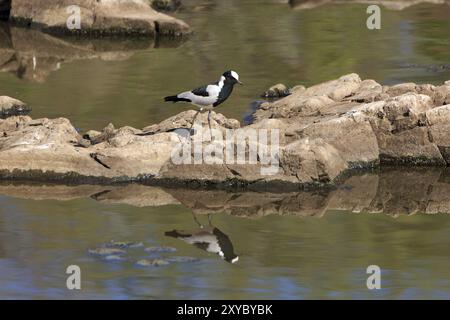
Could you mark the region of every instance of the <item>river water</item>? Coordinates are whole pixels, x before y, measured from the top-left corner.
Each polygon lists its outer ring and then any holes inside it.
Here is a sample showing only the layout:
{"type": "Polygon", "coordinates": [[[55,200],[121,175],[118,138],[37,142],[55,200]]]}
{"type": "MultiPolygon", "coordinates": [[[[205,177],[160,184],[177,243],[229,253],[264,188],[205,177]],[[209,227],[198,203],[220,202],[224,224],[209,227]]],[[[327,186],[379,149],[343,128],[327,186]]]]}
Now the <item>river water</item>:
{"type": "MultiPolygon", "coordinates": [[[[164,189],[147,186],[73,186],[0,183],[0,298],[127,298],[150,299],[173,298],[263,298],[286,299],[319,298],[427,298],[450,299],[450,180],[447,172],[439,169],[411,171],[404,169],[354,177],[337,190],[280,194],[164,189]],[[225,257],[191,244],[185,239],[172,237],[175,233],[195,235],[217,240],[225,257]],[[89,251],[111,245],[110,240],[138,242],[117,255],[101,256],[89,251]],[[81,268],[82,290],[66,289],[66,267],[74,264],[81,268]],[[368,290],[366,268],[375,264],[381,268],[381,290],[368,290]],[[160,266],[142,266],[137,263],[142,259],[159,262],[160,266]],[[237,256],[239,260],[233,264],[226,260],[237,256]]],[[[382,9],[382,29],[374,32],[366,28],[366,6],[355,4],[326,5],[306,10],[291,8],[288,4],[268,0],[186,1],[185,9],[175,14],[193,27],[195,34],[185,42],[118,39],[109,41],[57,38],[34,31],[0,26],[1,94],[19,98],[33,106],[32,117],[68,117],[80,130],[101,129],[111,121],[117,126],[130,125],[139,128],[164,119],[190,107],[162,103],[162,97],[215,80],[227,68],[238,71],[244,83],[219,110],[227,116],[242,119],[253,101],[268,87],[276,83],[310,85],[354,72],[384,84],[412,81],[438,84],[450,78],[450,5],[419,4],[400,10],[382,9]]]]}

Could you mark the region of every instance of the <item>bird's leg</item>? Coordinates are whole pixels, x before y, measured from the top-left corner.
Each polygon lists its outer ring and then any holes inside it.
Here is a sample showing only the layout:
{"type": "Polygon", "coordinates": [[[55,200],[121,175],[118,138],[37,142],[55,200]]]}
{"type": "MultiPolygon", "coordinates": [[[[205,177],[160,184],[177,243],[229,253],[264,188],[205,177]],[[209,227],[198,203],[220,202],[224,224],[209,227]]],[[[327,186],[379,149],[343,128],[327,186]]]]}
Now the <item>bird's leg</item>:
{"type": "Polygon", "coordinates": [[[191,132],[192,132],[192,128],[194,125],[196,119],[198,115],[203,109],[204,108],[200,108],[196,113],[193,118],[189,131],[190,135],[192,135],[191,132]]]}
{"type": "Polygon", "coordinates": [[[199,222],[195,213],[193,211],[192,213],[194,220],[199,227],[203,229],[204,226],[199,222]]]}
{"type": "Polygon", "coordinates": [[[210,139],[212,143],[212,138],[211,123],[211,110],[208,110],[208,123],[210,134],[210,139]]]}
{"type": "Polygon", "coordinates": [[[208,214],[208,222],[210,227],[212,227],[211,216],[211,214],[208,214]]]}

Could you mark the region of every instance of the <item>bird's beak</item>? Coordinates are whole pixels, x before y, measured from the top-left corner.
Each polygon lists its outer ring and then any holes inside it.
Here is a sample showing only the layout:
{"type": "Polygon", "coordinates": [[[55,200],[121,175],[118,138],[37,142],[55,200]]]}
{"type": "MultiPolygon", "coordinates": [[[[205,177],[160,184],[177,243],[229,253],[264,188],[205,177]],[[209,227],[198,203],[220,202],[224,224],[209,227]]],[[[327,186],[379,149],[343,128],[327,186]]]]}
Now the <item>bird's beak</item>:
{"type": "Polygon", "coordinates": [[[240,81],[238,79],[237,83],[238,81],[238,84],[243,85],[245,85],[240,81]]]}

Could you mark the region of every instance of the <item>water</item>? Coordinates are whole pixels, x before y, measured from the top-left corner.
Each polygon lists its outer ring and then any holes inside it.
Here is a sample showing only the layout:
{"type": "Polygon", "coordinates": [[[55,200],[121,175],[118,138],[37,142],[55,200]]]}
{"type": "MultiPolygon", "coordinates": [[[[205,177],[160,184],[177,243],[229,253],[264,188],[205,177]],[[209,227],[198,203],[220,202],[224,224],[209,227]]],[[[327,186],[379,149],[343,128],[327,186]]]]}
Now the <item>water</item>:
{"type": "MultiPolygon", "coordinates": [[[[450,192],[448,174],[439,170],[421,170],[358,176],[337,190],[291,194],[230,193],[214,191],[160,189],[142,186],[52,186],[0,183],[0,298],[133,298],[144,299],[179,298],[262,298],[289,299],[314,298],[450,298],[450,211],[447,196],[450,192]],[[199,230],[193,212],[202,225],[208,226],[207,213],[211,213],[211,224],[225,234],[240,260],[233,264],[181,240],[164,235],[170,230],[199,230]],[[144,247],[127,249],[122,261],[107,261],[88,253],[112,240],[143,242],[144,247]],[[158,254],[158,258],[191,257],[197,261],[172,263],[159,267],[136,266],[138,260],[155,258],[143,249],[150,246],[176,247],[176,252],[158,254]],[[366,267],[374,263],[382,268],[382,290],[369,291],[366,286],[366,267]],[[75,264],[82,269],[82,291],[66,290],[66,267],[75,264]]],[[[382,30],[370,31],[365,28],[366,7],[362,5],[328,5],[306,11],[296,10],[276,1],[230,0],[197,7],[193,1],[186,1],[188,7],[176,15],[189,23],[196,32],[192,38],[182,43],[122,40],[111,41],[62,40],[35,32],[2,26],[0,34],[1,66],[1,93],[24,100],[33,107],[33,117],[69,117],[81,130],[100,129],[109,123],[142,127],[188,109],[188,106],[164,104],[161,97],[214,80],[224,71],[231,68],[239,72],[246,85],[238,88],[219,111],[230,117],[242,119],[252,101],[269,86],[278,82],[309,85],[353,72],[386,84],[410,81],[438,84],[450,78],[450,70],[432,67],[450,63],[450,6],[421,4],[399,11],[382,10],[382,30]]]]}

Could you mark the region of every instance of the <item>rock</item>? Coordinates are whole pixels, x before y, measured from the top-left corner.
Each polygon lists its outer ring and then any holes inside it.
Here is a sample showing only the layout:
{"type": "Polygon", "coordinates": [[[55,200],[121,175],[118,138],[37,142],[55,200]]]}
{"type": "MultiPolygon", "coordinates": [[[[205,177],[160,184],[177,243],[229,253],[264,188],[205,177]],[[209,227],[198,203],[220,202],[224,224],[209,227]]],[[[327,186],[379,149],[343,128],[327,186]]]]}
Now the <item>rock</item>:
{"type": "Polygon", "coordinates": [[[145,252],[152,253],[172,253],[177,251],[177,249],[172,247],[167,247],[156,246],[152,247],[148,247],[144,249],[145,252]]]}
{"type": "Polygon", "coordinates": [[[28,114],[31,110],[31,107],[30,107],[23,102],[19,100],[6,96],[0,96],[0,118],[6,118],[11,116],[24,115],[28,114]]]}
{"type": "Polygon", "coordinates": [[[97,138],[103,133],[95,130],[88,130],[83,136],[83,138],[92,142],[93,141],[100,140],[102,140],[97,138]]]}
{"type": "Polygon", "coordinates": [[[137,265],[145,267],[152,266],[156,266],[156,267],[169,265],[170,263],[170,262],[164,259],[150,259],[152,260],[146,259],[142,259],[138,261],[137,260],[137,265]]]}
{"type": "Polygon", "coordinates": [[[52,0],[35,0],[31,3],[27,0],[12,0],[10,19],[14,22],[37,28],[50,33],[69,33],[110,35],[115,34],[125,35],[150,36],[154,37],[160,35],[183,36],[190,32],[189,26],[182,21],[161,13],[156,12],[145,0],[60,0],[57,4],[52,0]],[[75,11],[67,9],[71,6],[76,6],[80,7],[81,24],[79,29],[69,29],[67,25],[75,11]]]}
{"type": "Polygon", "coordinates": [[[429,129],[429,136],[430,142],[436,145],[439,149],[443,157],[447,164],[450,164],[450,132],[449,128],[450,118],[450,105],[445,105],[427,111],[426,114],[427,122],[429,129]]]}
{"type": "Polygon", "coordinates": [[[125,250],[117,248],[113,248],[101,247],[100,248],[92,249],[88,250],[89,253],[95,255],[103,256],[120,255],[124,254],[127,252],[125,250]]]}
{"type": "Polygon", "coordinates": [[[105,256],[104,259],[106,261],[124,261],[125,259],[125,258],[119,255],[107,255],[109,256],[105,256]]]}
{"type": "Polygon", "coordinates": [[[199,259],[192,257],[172,256],[174,257],[168,257],[167,261],[177,263],[188,263],[195,262],[199,261],[199,259]]]}
{"type": "Polygon", "coordinates": [[[290,94],[290,90],[283,84],[279,83],[269,88],[268,90],[261,94],[261,97],[266,98],[278,98],[287,96],[290,94]]]}
{"type": "MultiPolygon", "coordinates": [[[[192,132],[188,131],[197,112],[193,110],[182,112],[159,123],[148,126],[142,130],[130,127],[117,128],[110,124],[100,132],[91,132],[85,135],[87,144],[67,119],[32,119],[26,116],[11,117],[0,121],[0,178],[14,180],[18,179],[86,183],[144,182],[152,184],[197,188],[212,187],[228,189],[245,188],[252,190],[288,190],[337,185],[351,172],[387,165],[444,166],[450,161],[448,98],[450,94],[449,83],[438,86],[407,83],[385,88],[370,78],[362,81],[358,75],[350,74],[308,88],[295,90],[292,94],[276,101],[263,103],[254,113],[254,123],[240,127],[240,122],[213,111],[208,122],[208,112],[198,114],[192,132]],[[267,150],[276,146],[271,158],[267,158],[267,150]],[[252,140],[262,134],[267,139],[252,140]],[[274,134],[269,139],[266,134],[274,134]]],[[[168,192],[156,192],[154,197],[145,196],[146,188],[134,185],[127,194],[126,188],[106,188],[90,195],[95,200],[119,203],[129,201],[137,205],[147,205],[153,203],[178,203],[168,192]]],[[[319,210],[311,214],[321,214],[319,210]]]]}
{"type": "Polygon", "coordinates": [[[361,80],[357,74],[350,74],[340,77],[339,79],[330,81],[310,87],[305,90],[296,90],[290,95],[273,103],[264,105],[255,114],[256,121],[263,118],[289,118],[295,116],[301,116],[320,115],[322,109],[334,104],[338,101],[355,93],[360,87],[361,80]]]}
{"type": "Polygon", "coordinates": [[[121,241],[117,241],[111,240],[110,242],[105,244],[105,247],[112,248],[122,248],[120,249],[135,248],[142,247],[144,243],[140,242],[121,241]]]}
{"type": "MultiPolygon", "coordinates": [[[[198,111],[193,110],[189,110],[167,119],[158,124],[153,125],[143,128],[143,133],[147,135],[152,135],[157,133],[166,132],[171,132],[178,129],[188,129],[191,127],[193,119],[197,112],[198,111]]],[[[228,119],[221,114],[217,114],[214,112],[212,112],[211,123],[211,128],[232,129],[236,129],[240,127],[239,121],[232,119],[228,119]]],[[[199,123],[204,124],[208,124],[207,116],[207,112],[199,113],[196,119],[199,123]]]]}
{"type": "Polygon", "coordinates": [[[152,0],[151,3],[152,8],[156,9],[154,10],[165,11],[176,11],[181,5],[181,0],[152,0]]]}
{"type": "Polygon", "coordinates": [[[344,98],[345,101],[366,102],[373,102],[377,100],[380,100],[387,97],[387,93],[384,97],[382,95],[383,87],[374,80],[369,79],[362,81],[359,87],[353,94],[346,98],[344,98]]]}

